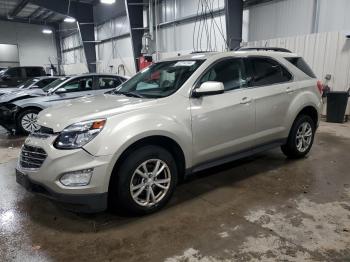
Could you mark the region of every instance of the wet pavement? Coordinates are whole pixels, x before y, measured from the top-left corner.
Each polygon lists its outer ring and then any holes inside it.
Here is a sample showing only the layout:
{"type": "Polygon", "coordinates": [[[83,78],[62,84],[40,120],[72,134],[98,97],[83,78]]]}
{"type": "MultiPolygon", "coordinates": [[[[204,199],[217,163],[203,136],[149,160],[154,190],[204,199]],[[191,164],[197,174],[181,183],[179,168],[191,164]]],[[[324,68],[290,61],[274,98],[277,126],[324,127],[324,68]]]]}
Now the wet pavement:
{"type": "Polygon", "coordinates": [[[19,148],[24,138],[8,138],[1,130],[0,139],[0,261],[149,261],[343,261],[350,261],[350,124],[332,124],[322,123],[312,151],[308,158],[296,161],[287,160],[278,149],[197,174],[179,186],[170,204],[163,210],[155,214],[143,217],[129,217],[106,213],[91,215],[81,215],[68,212],[46,199],[28,193],[15,183],[14,169],[19,148]]]}

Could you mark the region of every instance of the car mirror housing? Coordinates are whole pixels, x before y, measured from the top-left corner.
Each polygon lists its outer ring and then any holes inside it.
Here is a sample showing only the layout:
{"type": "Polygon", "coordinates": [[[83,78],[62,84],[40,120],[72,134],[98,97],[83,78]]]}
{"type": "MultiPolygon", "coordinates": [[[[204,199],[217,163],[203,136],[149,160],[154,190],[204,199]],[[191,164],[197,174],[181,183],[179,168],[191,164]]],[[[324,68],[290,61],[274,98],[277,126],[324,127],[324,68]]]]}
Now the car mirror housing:
{"type": "Polygon", "coordinates": [[[215,95],[224,93],[224,86],[222,82],[210,81],[209,81],[202,83],[200,86],[193,91],[193,96],[196,97],[206,96],[211,95],[215,95]]]}
{"type": "Polygon", "coordinates": [[[55,92],[57,94],[65,93],[67,90],[65,88],[61,87],[62,88],[58,88],[55,92]]]}

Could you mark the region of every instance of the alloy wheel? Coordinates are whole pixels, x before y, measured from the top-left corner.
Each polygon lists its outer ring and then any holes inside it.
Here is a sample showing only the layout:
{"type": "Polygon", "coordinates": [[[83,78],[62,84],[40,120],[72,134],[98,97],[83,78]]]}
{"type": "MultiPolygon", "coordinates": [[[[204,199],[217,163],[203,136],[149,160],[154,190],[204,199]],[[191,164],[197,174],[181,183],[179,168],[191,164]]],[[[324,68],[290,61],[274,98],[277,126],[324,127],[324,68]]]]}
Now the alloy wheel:
{"type": "Polygon", "coordinates": [[[310,123],[306,122],[303,122],[298,129],[296,137],[296,140],[297,150],[302,153],[306,151],[310,146],[312,141],[313,131],[311,126],[310,123]]]}
{"type": "Polygon", "coordinates": [[[31,133],[35,131],[39,130],[40,126],[37,124],[37,120],[38,114],[34,113],[28,113],[23,116],[21,120],[21,124],[23,128],[26,132],[31,133]]]}
{"type": "Polygon", "coordinates": [[[167,164],[163,161],[159,159],[150,159],[145,161],[137,167],[132,176],[130,184],[130,192],[133,199],[138,205],[146,207],[151,207],[155,205],[161,201],[167,194],[169,190],[171,183],[171,173],[169,168],[167,164]]]}

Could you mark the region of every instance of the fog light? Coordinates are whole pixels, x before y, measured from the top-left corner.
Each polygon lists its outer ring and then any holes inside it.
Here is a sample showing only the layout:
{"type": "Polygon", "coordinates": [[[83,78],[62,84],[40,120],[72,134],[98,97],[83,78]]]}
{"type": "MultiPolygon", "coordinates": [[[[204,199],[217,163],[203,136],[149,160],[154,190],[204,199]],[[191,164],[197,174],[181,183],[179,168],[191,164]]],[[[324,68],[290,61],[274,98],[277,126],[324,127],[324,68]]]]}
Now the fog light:
{"type": "Polygon", "coordinates": [[[85,186],[89,184],[90,182],[93,171],[93,168],[89,168],[91,169],[86,169],[82,170],[69,172],[62,175],[60,179],[60,182],[65,186],[74,187],[81,186],[85,186]]]}

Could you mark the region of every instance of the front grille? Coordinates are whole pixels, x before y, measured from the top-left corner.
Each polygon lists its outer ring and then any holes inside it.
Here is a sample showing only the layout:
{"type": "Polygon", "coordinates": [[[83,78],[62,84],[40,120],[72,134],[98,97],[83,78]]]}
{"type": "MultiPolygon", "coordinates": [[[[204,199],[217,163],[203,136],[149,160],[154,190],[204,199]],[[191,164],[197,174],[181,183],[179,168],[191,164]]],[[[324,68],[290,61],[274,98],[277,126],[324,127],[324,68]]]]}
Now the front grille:
{"type": "Polygon", "coordinates": [[[21,167],[26,168],[40,168],[47,156],[46,152],[41,148],[25,145],[22,148],[20,156],[20,163],[21,167]]]}

